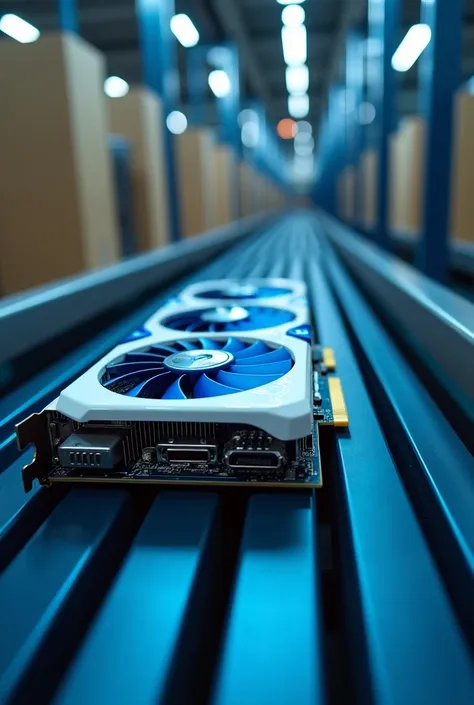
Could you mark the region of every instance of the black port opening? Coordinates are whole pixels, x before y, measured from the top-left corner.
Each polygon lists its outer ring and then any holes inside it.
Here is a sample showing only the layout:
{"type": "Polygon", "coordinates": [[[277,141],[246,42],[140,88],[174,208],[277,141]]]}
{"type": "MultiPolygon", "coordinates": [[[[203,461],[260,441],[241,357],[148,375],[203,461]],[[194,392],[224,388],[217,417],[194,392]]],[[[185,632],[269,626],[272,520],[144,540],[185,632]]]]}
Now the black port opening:
{"type": "Polygon", "coordinates": [[[207,463],[210,459],[209,449],[205,448],[187,449],[173,448],[169,448],[167,451],[167,458],[169,463],[207,463]]]}
{"type": "Polygon", "coordinates": [[[231,452],[228,458],[228,465],[231,467],[243,467],[264,469],[265,468],[271,469],[280,467],[281,463],[281,457],[274,453],[248,453],[239,451],[241,452],[231,452]]]}

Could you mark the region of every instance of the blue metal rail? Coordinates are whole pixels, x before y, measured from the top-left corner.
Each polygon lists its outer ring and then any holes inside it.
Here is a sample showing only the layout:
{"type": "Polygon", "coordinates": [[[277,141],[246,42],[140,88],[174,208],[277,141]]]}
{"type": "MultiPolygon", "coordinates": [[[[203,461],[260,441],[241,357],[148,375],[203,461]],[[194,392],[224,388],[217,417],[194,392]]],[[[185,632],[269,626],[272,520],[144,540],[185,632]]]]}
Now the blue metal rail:
{"type": "Polygon", "coordinates": [[[341,265],[324,233],[333,236],[334,225],[304,213],[285,217],[220,254],[214,261],[159,294],[140,309],[57,362],[1,402],[3,448],[0,455],[0,703],[169,703],[255,704],[358,703],[365,705],[464,705],[474,701],[472,594],[474,531],[470,507],[474,506],[473,461],[438,407],[416,377],[341,265]],[[99,489],[39,490],[25,497],[19,471],[25,459],[14,456],[13,422],[49,400],[65,384],[137,325],[167,297],[190,281],[227,276],[290,276],[307,280],[319,342],[334,347],[350,417],[350,430],[321,440],[325,473],[323,490],[301,494],[240,491],[175,491],[99,489]]]}

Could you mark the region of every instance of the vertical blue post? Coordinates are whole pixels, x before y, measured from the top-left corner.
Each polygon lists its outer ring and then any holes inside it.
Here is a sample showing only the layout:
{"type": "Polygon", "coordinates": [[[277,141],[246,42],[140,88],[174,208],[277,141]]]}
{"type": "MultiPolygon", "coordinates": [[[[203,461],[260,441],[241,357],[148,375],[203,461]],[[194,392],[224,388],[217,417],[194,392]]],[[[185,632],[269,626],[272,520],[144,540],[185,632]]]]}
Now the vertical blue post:
{"type": "MultiPolygon", "coordinates": [[[[225,70],[229,78],[231,87],[228,94],[216,99],[219,123],[218,134],[220,140],[231,147],[235,167],[238,159],[242,153],[242,146],[238,122],[238,116],[240,108],[240,75],[238,49],[234,43],[225,43],[206,47],[202,45],[189,50],[187,56],[187,74],[191,121],[195,124],[206,124],[204,109],[207,93],[208,74],[211,69],[225,70]]],[[[236,218],[240,201],[239,188],[238,169],[233,167],[231,175],[232,215],[236,218]]]]}
{"type": "Polygon", "coordinates": [[[59,24],[61,30],[76,33],[79,31],[78,17],[77,4],[77,0],[58,0],[59,24]]]}
{"type": "Polygon", "coordinates": [[[432,38],[420,61],[420,110],[426,119],[425,164],[423,218],[423,227],[418,254],[419,267],[429,276],[443,283],[448,278],[452,143],[454,103],[454,95],[461,82],[461,32],[463,4],[462,0],[425,0],[422,4],[421,20],[431,28],[432,38]]]}
{"type": "MultiPolygon", "coordinates": [[[[162,100],[164,116],[168,115],[177,105],[179,97],[179,76],[177,64],[176,41],[169,24],[174,13],[174,0],[136,0],[136,8],[138,20],[143,73],[145,85],[158,94],[162,100]]],[[[163,124],[158,127],[163,130],[164,138],[170,225],[171,236],[172,240],[179,240],[180,234],[178,192],[177,186],[173,136],[167,128],[164,119],[163,124]]]]}
{"type": "Polygon", "coordinates": [[[351,104],[349,106],[346,97],[346,109],[348,108],[346,117],[347,121],[348,161],[356,169],[355,188],[355,221],[360,222],[362,218],[362,185],[360,181],[360,175],[359,164],[363,146],[363,131],[359,121],[359,108],[363,100],[364,92],[364,40],[361,34],[352,30],[347,35],[346,62],[346,94],[351,104]]]}
{"type": "Polygon", "coordinates": [[[397,33],[399,25],[399,0],[369,0],[369,38],[374,40],[379,49],[377,58],[373,60],[373,76],[371,76],[372,101],[376,109],[376,120],[378,155],[377,202],[377,223],[375,233],[375,238],[380,245],[388,249],[390,245],[389,218],[389,141],[391,132],[396,129],[396,86],[394,72],[391,66],[391,59],[397,47],[397,33]]]}

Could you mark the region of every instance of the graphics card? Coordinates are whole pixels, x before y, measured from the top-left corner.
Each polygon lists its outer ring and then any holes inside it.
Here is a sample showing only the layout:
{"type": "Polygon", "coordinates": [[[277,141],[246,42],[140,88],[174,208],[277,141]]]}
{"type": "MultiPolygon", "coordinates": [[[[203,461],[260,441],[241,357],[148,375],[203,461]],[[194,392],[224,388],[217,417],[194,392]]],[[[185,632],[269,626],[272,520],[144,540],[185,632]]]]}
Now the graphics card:
{"type": "MultiPolygon", "coordinates": [[[[16,427],[20,449],[32,443],[36,446],[35,460],[22,471],[26,491],[30,489],[35,478],[45,485],[54,482],[136,482],[248,484],[300,487],[321,486],[318,440],[318,425],[348,425],[339,381],[333,374],[335,363],[331,350],[322,351],[311,344],[304,286],[291,283],[300,303],[290,303],[245,300],[245,306],[228,299],[224,306],[210,298],[209,305],[186,305],[189,289],[146,322],[143,336],[127,339],[69,386],[42,413],[31,416],[16,427]]],[[[211,282],[201,286],[202,291],[218,291],[226,282],[211,282]]]]}

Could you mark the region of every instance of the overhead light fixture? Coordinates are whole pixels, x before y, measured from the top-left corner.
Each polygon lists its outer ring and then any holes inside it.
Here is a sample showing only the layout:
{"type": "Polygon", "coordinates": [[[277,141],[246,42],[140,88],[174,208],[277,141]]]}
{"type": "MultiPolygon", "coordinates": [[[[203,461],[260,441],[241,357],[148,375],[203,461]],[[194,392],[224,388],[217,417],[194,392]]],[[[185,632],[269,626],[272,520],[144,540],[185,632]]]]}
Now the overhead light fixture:
{"type": "Polygon", "coordinates": [[[173,134],[179,135],[185,132],[186,128],[187,130],[188,122],[186,116],[180,111],[173,111],[166,117],[166,124],[169,131],[173,134]]]}
{"type": "Polygon", "coordinates": [[[231,84],[230,79],[227,73],[223,70],[214,70],[210,72],[208,79],[209,86],[211,90],[217,98],[222,98],[226,96],[230,93],[231,88],[231,84]]]}
{"type": "Polygon", "coordinates": [[[366,102],[362,102],[359,107],[358,112],[358,120],[360,125],[369,125],[374,122],[376,115],[376,110],[373,104],[366,102]]]}
{"type": "Polygon", "coordinates": [[[258,121],[248,120],[243,125],[241,129],[241,139],[244,146],[248,148],[254,148],[258,145],[259,141],[260,133],[260,129],[258,121]]]}
{"type": "Polygon", "coordinates": [[[238,121],[239,127],[243,127],[246,122],[258,122],[258,115],[256,111],[251,109],[243,109],[238,115],[238,121]]]}
{"type": "Polygon", "coordinates": [[[279,121],[277,125],[277,132],[280,138],[286,140],[293,139],[296,133],[296,124],[294,120],[290,118],[284,118],[279,121]]]}
{"type": "Polygon", "coordinates": [[[118,98],[123,97],[128,94],[130,88],[128,83],[123,79],[117,76],[110,76],[105,80],[104,85],[104,90],[107,95],[112,98],[118,98]]]}
{"type": "Polygon", "coordinates": [[[309,87],[309,71],[307,65],[303,65],[299,66],[290,66],[286,68],[286,87],[289,94],[302,94],[307,92],[309,87]]]}
{"type": "Polygon", "coordinates": [[[288,98],[288,109],[289,113],[292,117],[297,119],[306,117],[309,112],[309,96],[306,94],[302,95],[290,95],[288,98]]]}
{"type": "Polygon", "coordinates": [[[309,132],[297,132],[294,139],[295,144],[302,145],[313,144],[314,147],[314,140],[311,133],[309,132]]]}
{"type": "Polygon", "coordinates": [[[306,0],[276,0],[278,4],[283,5],[301,4],[306,0]]]}
{"type": "Polygon", "coordinates": [[[282,21],[283,25],[290,27],[297,27],[303,24],[305,20],[305,12],[301,5],[293,4],[286,6],[282,11],[282,21]]]}
{"type": "Polygon", "coordinates": [[[284,59],[286,64],[290,66],[304,64],[307,59],[307,35],[306,28],[303,24],[297,27],[289,27],[283,26],[281,33],[284,59]]]}
{"type": "Polygon", "coordinates": [[[311,135],[313,131],[312,126],[308,121],[305,121],[301,120],[296,123],[297,133],[298,134],[309,134],[311,135]]]}
{"type": "Polygon", "coordinates": [[[314,140],[312,136],[307,133],[305,135],[304,133],[300,136],[296,135],[294,142],[294,149],[295,153],[299,156],[308,156],[312,154],[314,150],[314,140]],[[303,140],[300,138],[304,136],[309,138],[303,140]]]}
{"type": "Polygon", "coordinates": [[[31,43],[37,40],[40,35],[40,31],[31,24],[14,14],[4,14],[0,20],[0,30],[12,38],[21,43],[31,43]]]}
{"type": "Polygon", "coordinates": [[[189,48],[195,46],[199,41],[200,36],[198,31],[189,16],[185,14],[178,14],[171,17],[170,26],[171,30],[177,39],[185,48],[189,48]]]}
{"type": "Polygon", "coordinates": [[[391,63],[394,70],[401,72],[406,72],[411,68],[429,43],[431,39],[431,30],[428,24],[416,24],[410,28],[394,54],[391,63]]]}

